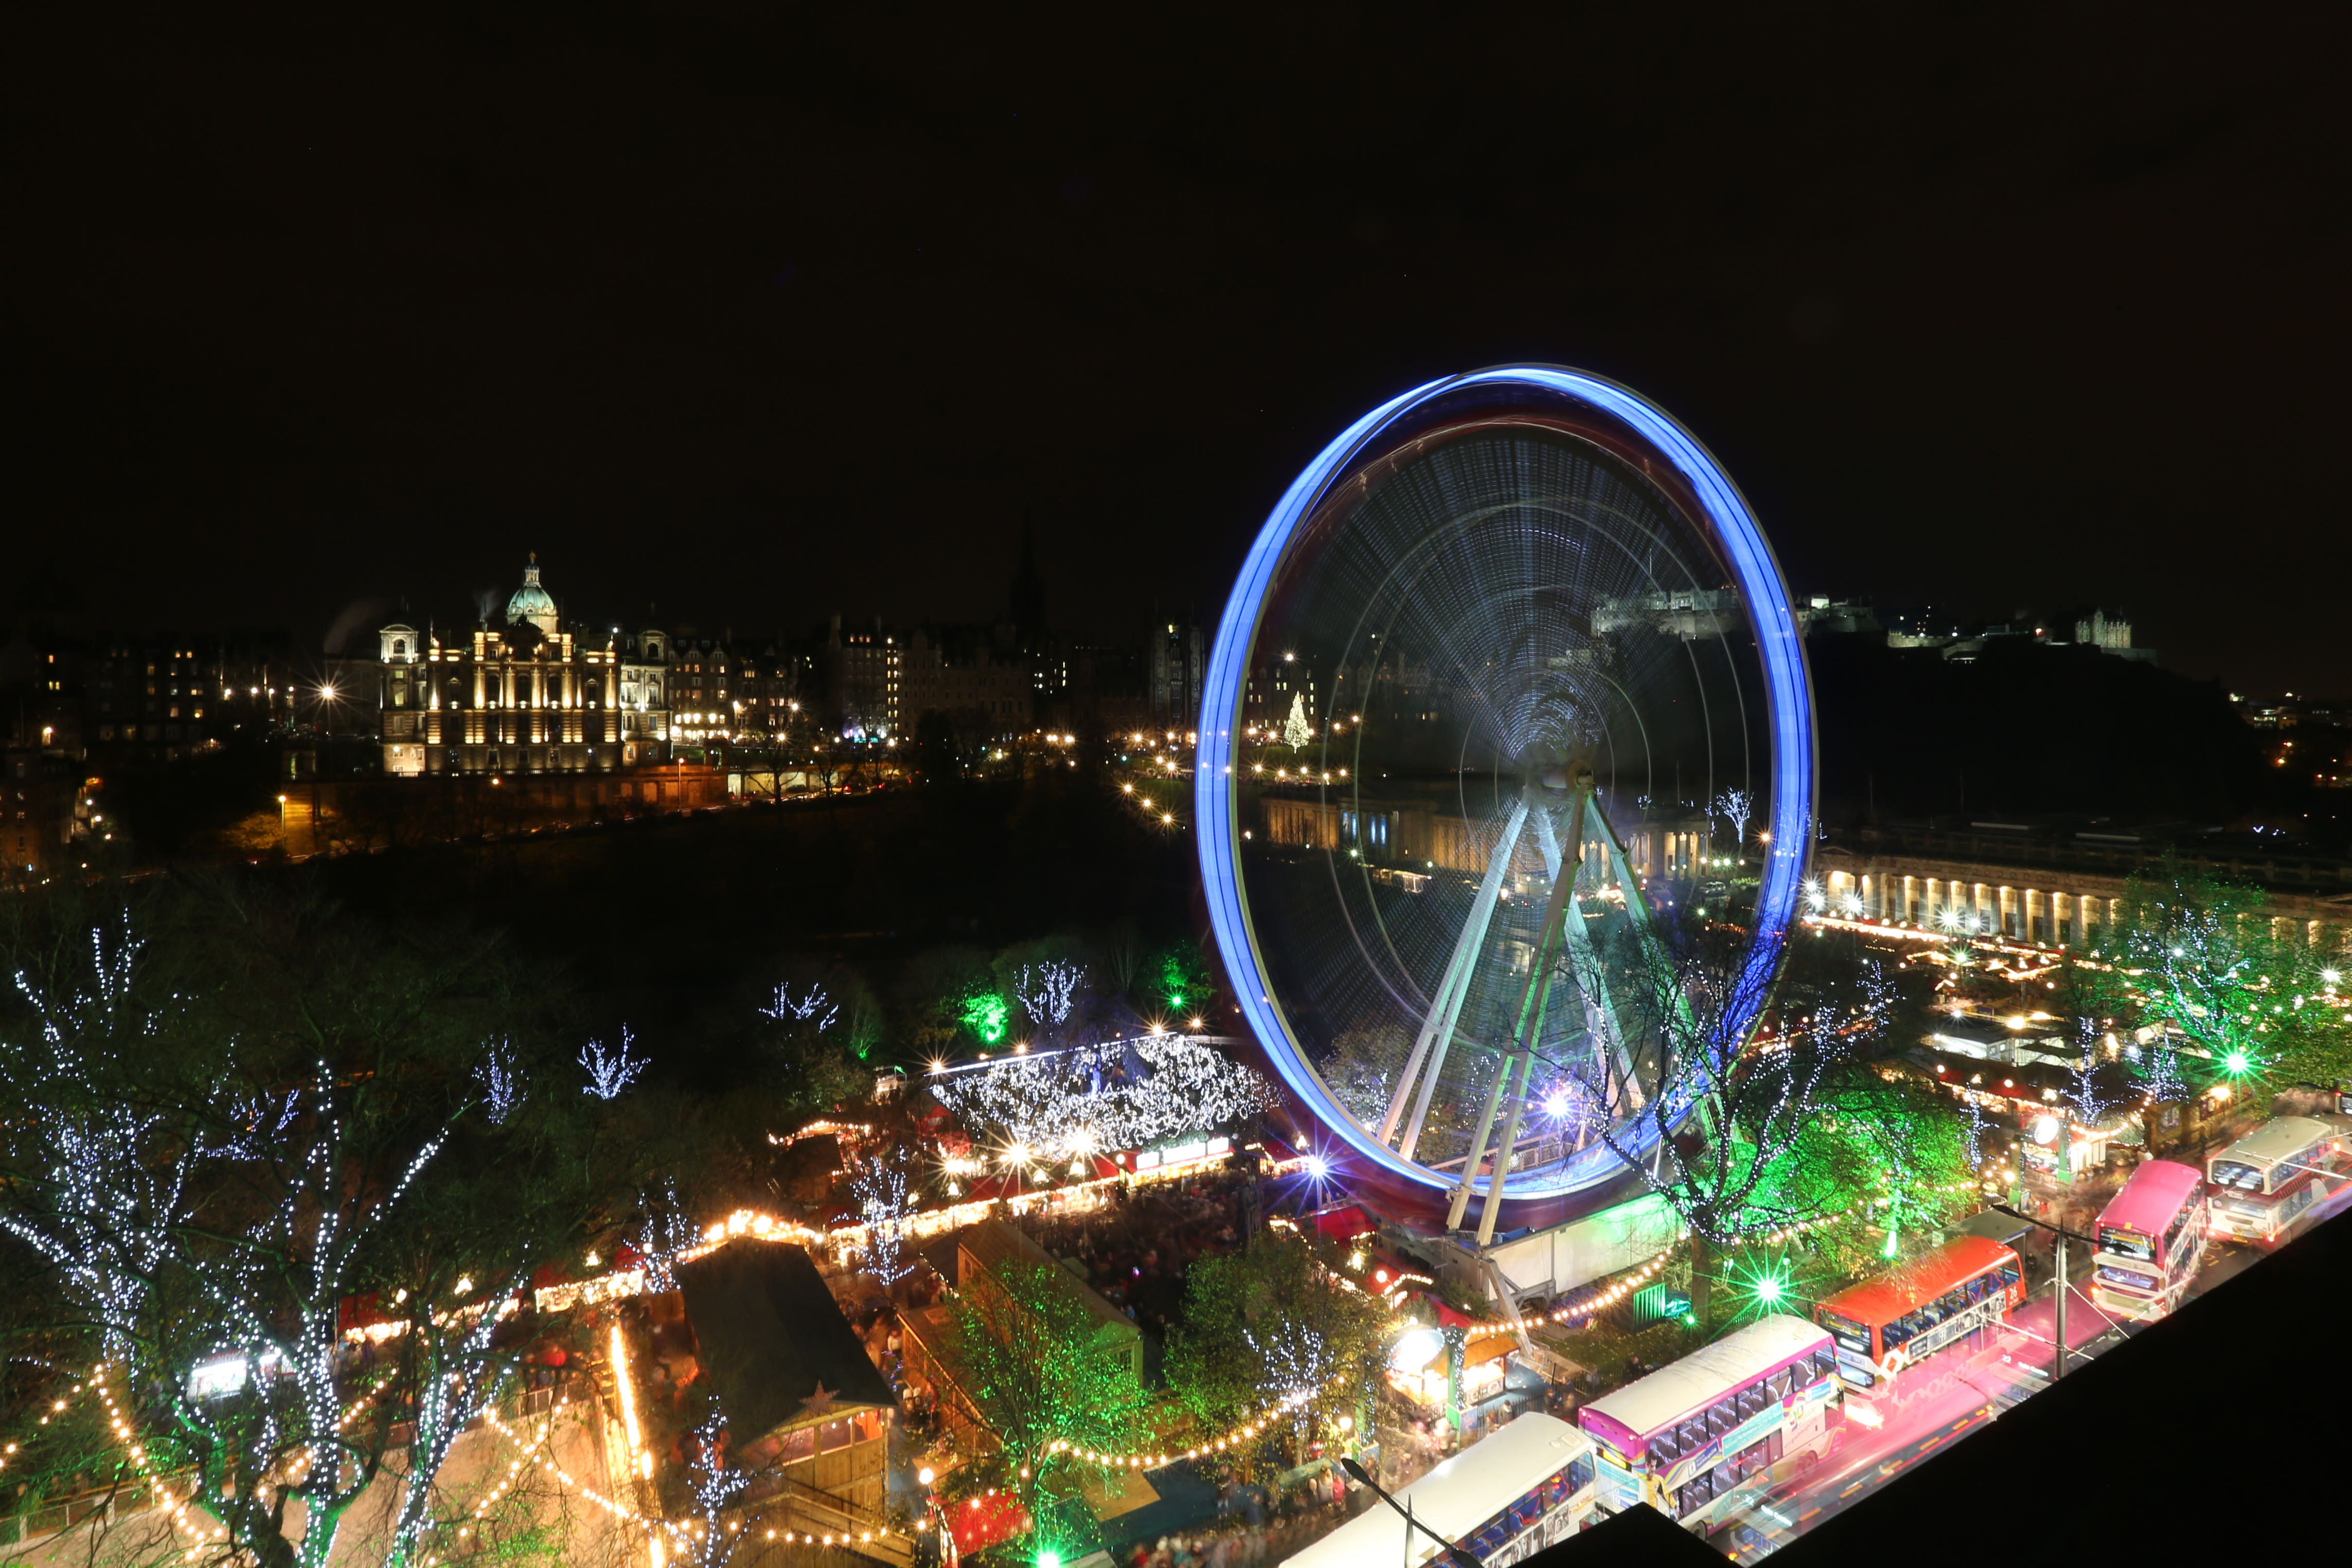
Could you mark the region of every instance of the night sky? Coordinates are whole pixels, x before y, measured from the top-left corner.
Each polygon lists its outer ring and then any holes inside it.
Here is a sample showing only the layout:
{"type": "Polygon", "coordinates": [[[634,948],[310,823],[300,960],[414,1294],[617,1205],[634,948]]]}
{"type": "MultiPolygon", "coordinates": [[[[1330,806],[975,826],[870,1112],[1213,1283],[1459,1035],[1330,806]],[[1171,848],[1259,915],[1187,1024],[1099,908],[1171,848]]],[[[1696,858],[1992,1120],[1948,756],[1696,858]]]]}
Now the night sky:
{"type": "Polygon", "coordinates": [[[1684,419],[1743,483],[1799,589],[1944,604],[1961,615],[2121,605],[2170,666],[2241,689],[2352,691],[2347,465],[2352,248],[2343,41],[2280,15],[2071,5],[1713,8],[1185,5],[1147,21],[1131,9],[775,4],[388,7],[372,23],[324,7],[16,8],[0,37],[5,215],[0,225],[0,383],[9,447],[0,611],[68,604],[114,626],[282,626],[308,641],[392,605],[462,619],[535,548],[567,609],[593,617],[801,632],[830,612],[980,619],[1001,611],[1024,517],[1033,517],[1055,622],[1109,633],[1166,607],[1213,616],[1244,544],[1291,474],[1356,412],[1422,378],[1513,359],[1572,363],[1633,384],[1684,419]]]}

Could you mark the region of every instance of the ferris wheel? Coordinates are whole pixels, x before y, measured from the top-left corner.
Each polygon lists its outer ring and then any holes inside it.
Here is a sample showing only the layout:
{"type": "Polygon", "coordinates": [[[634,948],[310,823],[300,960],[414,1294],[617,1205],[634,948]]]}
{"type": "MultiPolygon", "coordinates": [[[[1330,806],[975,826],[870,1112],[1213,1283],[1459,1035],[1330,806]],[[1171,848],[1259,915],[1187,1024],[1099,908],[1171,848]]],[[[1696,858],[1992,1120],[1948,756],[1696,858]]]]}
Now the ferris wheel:
{"type": "Polygon", "coordinates": [[[1736,886],[1742,900],[1737,1009],[1714,1026],[1745,1038],[1757,1024],[1794,918],[1814,802],[1814,723],[1801,626],[1778,565],[1744,499],[1713,458],[1669,416],[1623,386],[1565,367],[1512,365],[1428,383],[1371,411],[1330,443],[1293,483],[1259,532],[1223,614],[1204,679],[1194,779],[1201,861],[1214,933],[1242,1014],[1291,1091],[1328,1136],[1330,1154],[1445,1196],[1451,1229],[1476,1195],[1483,1244],[1506,1203],[1588,1193],[1619,1178],[1684,1111],[1643,1117],[1645,1022],[1625,966],[1658,951],[1660,920],[1736,886]],[[1752,801],[1760,867],[1706,837],[1711,808],[1728,797],[1752,801]]]}

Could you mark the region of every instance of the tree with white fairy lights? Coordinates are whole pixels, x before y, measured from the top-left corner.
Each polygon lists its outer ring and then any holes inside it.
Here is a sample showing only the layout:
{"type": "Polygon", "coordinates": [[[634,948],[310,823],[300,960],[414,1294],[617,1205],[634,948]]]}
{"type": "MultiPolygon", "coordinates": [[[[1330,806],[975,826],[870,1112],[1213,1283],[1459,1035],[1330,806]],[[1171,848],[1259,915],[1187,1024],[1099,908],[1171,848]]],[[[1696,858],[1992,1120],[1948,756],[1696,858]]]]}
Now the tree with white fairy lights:
{"type": "Polygon", "coordinates": [[[1202,1042],[1168,1034],[998,1058],[980,1067],[932,1076],[924,1086],[971,1130],[1002,1148],[1016,1147],[1040,1157],[1078,1158],[1103,1151],[1146,1147],[1179,1135],[1201,1133],[1265,1110],[1275,1102],[1265,1078],[1202,1042]]]}
{"type": "Polygon", "coordinates": [[[1713,813],[1725,818],[1732,827],[1735,851],[1744,850],[1748,824],[1755,815],[1755,802],[1752,792],[1743,787],[1727,789],[1719,793],[1712,804],[1713,813]]]}
{"type": "Polygon", "coordinates": [[[2280,931],[2263,890],[2223,882],[2190,863],[2168,858],[2129,880],[2114,931],[2089,965],[2076,968],[2079,1007],[2135,1034],[2154,1025],[2155,1037],[2124,1054],[2153,1093],[2157,1079],[2182,1079],[2192,1092],[2225,1084],[2252,1092],[2295,1082],[2329,1086],[2352,1081],[2352,998],[2344,986],[2345,953],[2314,942],[2299,921],[2280,931]]]}
{"type": "Polygon", "coordinates": [[[1673,1209],[1693,1237],[1696,1303],[1703,1318],[1713,1249],[1747,1247],[1851,1209],[1864,1197],[1865,1171],[1885,1169],[1890,1162],[1822,1157],[1822,1141],[1831,1125],[1843,1126],[1843,1151],[1864,1118],[1836,1116],[1839,1104],[1870,1081],[1853,1070],[1875,1056],[1899,1002],[1897,989],[1880,966],[1842,943],[1796,943],[1781,974],[1759,961],[1737,921],[1708,922],[1675,916],[1659,918],[1650,939],[1627,930],[1601,945],[1623,1054],[1588,1048],[1548,1066],[1557,1081],[1594,1108],[1595,1134],[1673,1209]]]}
{"type": "Polygon", "coordinates": [[[395,1488],[385,1561],[418,1562],[451,1524],[439,1473],[459,1433],[509,1384],[532,1337],[510,1314],[537,1266],[581,1254],[611,1226],[603,1196],[640,1145],[618,1101],[580,1090],[578,1067],[539,1035],[527,976],[479,942],[410,947],[360,930],[316,902],[218,888],[153,912],[151,945],[121,908],[76,911],[70,900],[15,914],[16,1005],[0,1016],[0,1074],[10,1095],[44,1111],[0,1125],[0,1230],[48,1268],[59,1326],[80,1332],[131,1432],[124,1447],[153,1472],[192,1474],[187,1519],[218,1554],[270,1565],[324,1565],[353,1503],[378,1482],[395,1488]],[[372,1355],[348,1334],[373,1321],[372,1355]]]}

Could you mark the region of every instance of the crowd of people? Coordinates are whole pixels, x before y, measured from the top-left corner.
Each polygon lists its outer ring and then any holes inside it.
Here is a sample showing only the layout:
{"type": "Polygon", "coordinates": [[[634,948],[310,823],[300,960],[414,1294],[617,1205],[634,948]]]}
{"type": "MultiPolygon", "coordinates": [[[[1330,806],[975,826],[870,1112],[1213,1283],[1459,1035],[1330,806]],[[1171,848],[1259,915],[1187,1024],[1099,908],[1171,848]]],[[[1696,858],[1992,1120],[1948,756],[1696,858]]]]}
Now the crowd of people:
{"type": "Polygon", "coordinates": [[[1373,1500],[1369,1490],[1338,1491],[1328,1484],[1313,1484],[1290,1489],[1275,1500],[1269,1510],[1251,1496],[1229,1510],[1223,1505],[1216,1525],[1136,1542],[1111,1555],[1126,1568],[1258,1568],[1262,1564],[1277,1564],[1337,1527],[1373,1500]]]}
{"type": "Polygon", "coordinates": [[[1185,1274],[1201,1258],[1240,1247],[1257,1177],[1246,1171],[1218,1171],[1168,1184],[1141,1184],[1119,1189],[1112,1202],[1089,1212],[1027,1219],[1023,1226],[1049,1253],[1074,1263],[1089,1285],[1141,1326],[1160,1335],[1181,1312],[1185,1274]]]}

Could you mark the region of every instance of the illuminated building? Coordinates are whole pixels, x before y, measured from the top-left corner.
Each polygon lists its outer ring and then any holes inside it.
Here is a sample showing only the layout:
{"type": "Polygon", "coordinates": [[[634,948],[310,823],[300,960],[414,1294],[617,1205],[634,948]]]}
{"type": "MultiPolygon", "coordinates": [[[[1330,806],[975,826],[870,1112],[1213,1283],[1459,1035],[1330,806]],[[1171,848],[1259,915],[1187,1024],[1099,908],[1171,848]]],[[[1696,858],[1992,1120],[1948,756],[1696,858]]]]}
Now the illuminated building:
{"type": "Polygon", "coordinates": [[[383,773],[394,776],[600,773],[668,760],[671,736],[668,689],[674,653],[667,634],[649,629],[632,635],[564,625],[533,555],[499,625],[486,617],[460,638],[396,621],[379,629],[376,658],[331,658],[320,705],[353,722],[371,722],[381,739],[383,773]]]}

